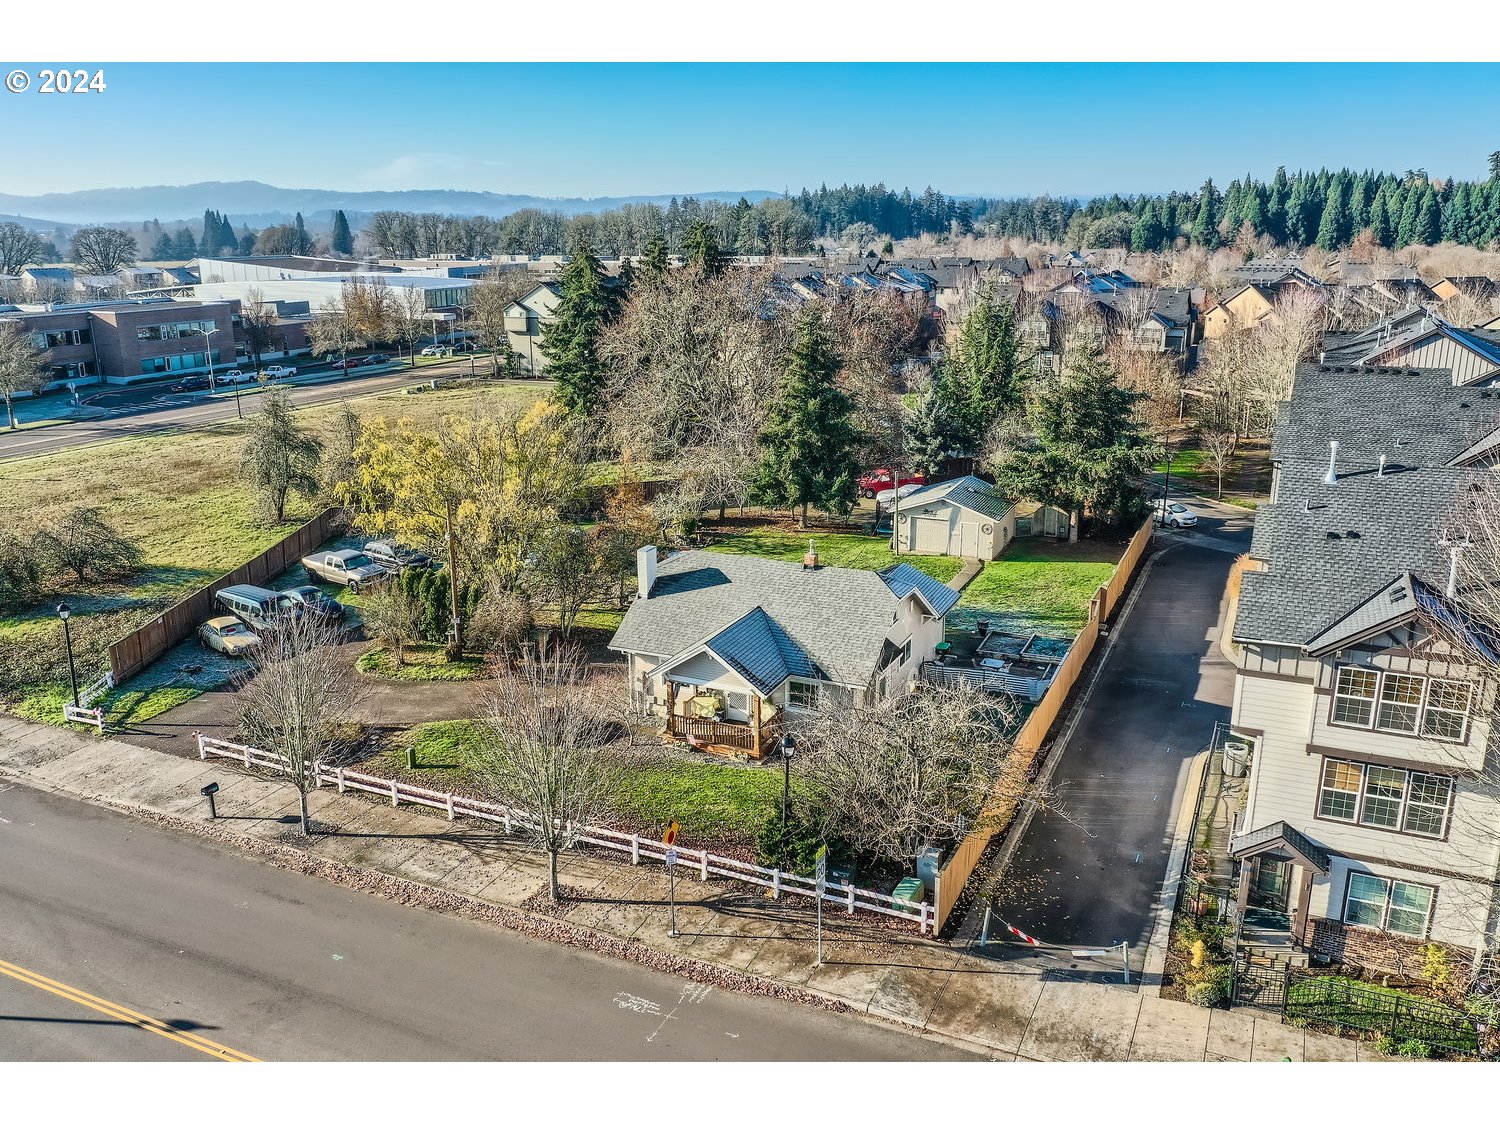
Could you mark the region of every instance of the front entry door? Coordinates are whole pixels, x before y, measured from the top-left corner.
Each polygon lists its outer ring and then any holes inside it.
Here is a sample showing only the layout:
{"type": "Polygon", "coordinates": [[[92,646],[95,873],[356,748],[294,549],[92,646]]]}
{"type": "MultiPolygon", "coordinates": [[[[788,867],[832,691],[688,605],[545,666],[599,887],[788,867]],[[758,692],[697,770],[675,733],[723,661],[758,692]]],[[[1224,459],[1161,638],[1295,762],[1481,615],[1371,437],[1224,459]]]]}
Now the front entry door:
{"type": "Polygon", "coordinates": [[[1287,913],[1290,881],[1290,861],[1262,857],[1257,860],[1247,905],[1256,909],[1281,914],[1287,913]]]}

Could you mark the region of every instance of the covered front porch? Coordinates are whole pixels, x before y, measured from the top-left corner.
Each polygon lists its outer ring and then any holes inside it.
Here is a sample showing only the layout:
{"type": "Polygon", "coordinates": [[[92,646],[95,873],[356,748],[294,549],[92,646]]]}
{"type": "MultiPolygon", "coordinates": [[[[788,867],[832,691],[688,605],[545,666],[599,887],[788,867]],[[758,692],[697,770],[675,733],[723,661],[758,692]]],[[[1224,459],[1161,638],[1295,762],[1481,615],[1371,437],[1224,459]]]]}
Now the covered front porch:
{"type": "Polygon", "coordinates": [[[666,680],[666,736],[712,753],[759,759],[773,751],[779,742],[783,728],[782,712],[768,701],[751,691],[732,691],[709,685],[680,682],[668,676],[666,680]]]}
{"type": "Polygon", "coordinates": [[[1330,860],[1328,852],[1282,820],[1234,839],[1228,854],[1239,861],[1237,909],[1237,945],[1253,958],[1278,963],[1306,964],[1311,938],[1310,900],[1315,878],[1328,875],[1330,860]]]}

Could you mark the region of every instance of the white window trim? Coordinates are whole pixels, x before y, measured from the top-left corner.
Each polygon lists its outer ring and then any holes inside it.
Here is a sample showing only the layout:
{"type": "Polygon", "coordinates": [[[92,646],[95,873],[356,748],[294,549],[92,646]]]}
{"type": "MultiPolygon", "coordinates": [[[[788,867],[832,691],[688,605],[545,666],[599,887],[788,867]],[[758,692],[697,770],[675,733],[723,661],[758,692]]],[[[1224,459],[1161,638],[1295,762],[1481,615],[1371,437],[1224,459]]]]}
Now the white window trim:
{"type": "Polygon", "coordinates": [[[787,683],[786,700],[786,709],[801,714],[813,714],[823,702],[823,684],[819,681],[797,678],[790,678],[787,683]],[[795,686],[807,687],[813,690],[815,694],[815,702],[812,708],[802,707],[793,701],[793,690],[795,686]]]}
{"type": "Polygon", "coordinates": [[[1429,938],[1437,896],[1437,888],[1429,884],[1413,882],[1363,871],[1350,871],[1346,883],[1343,905],[1340,920],[1343,924],[1361,929],[1391,934],[1398,937],[1421,941],[1429,938]],[[1395,886],[1399,884],[1419,888],[1429,893],[1427,911],[1419,934],[1400,930],[1392,930],[1389,925],[1395,886]],[[1380,882],[1386,887],[1380,926],[1374,926],[1367,923],[1349,921],[1349,909],[1355,877],[1364,878],[1380,882]]]}
{"type": "Polygon", "coordinates": [[[1426,739],[1453,744],[1466,744],[1471,734],[1474,685],[1467,681],[1424,676],[1406,672],[1390,672],[1370,665],[1356,664],[1335,664],[1333,676],[1331,702],[1328,711],[1328,724],[1333,727],[1372,730],[1378,733],[1426,739]],[[1418,703],[1415,729],[1408,731],[1378,725],[1384,690],[1387,676],[1399,676],[1419,680],[1422,694],[1418,703]],[[1449,707],[1436,707],[1436,711],[1446,715],[1461,715],[1461,735],[1454,739],[1425,733],[1431,686],[1434,682],[1464,687],[1467,693],[1467,702],[1462,712],[1449,707]],[[1367,700],[1361,696],[1340,694],[1340,681],[1345,668],[1372,673],[1376,678],[1373,698],[1367,700]],[[1361,724],[1336,718],[1338,702],[1344,697],[1370,705],[1370,718],[1361,724]]]}

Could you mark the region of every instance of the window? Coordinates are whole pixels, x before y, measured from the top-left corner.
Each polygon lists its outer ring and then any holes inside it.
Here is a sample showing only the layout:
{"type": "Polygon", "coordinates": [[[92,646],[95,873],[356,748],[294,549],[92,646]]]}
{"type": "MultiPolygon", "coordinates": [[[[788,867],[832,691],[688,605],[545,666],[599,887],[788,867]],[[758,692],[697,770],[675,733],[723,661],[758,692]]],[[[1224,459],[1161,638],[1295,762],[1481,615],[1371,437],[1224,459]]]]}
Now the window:
{"type": "Polygon", "coordinates": [[[803,711],[816,711],[820,702],[820,689],[818,684],[793,680],[788,683],[788,708],[803,711]]]}
{"type": "Polygon", "coordinates": [[[1444,836],[1454,782],[1445,776],[1378,765],[1328,759],[1323,763],[1317,813],[1318,817],[1424,836],[1439,837],[1444,836]]]}
{"type": "Polygon", "coordinates": [[[1428,886],[1351,872],[1346,899],[1343,922],[1419,938],[1426,937],[1435,891],[1428,886]]]}
{"type": "Polygon", "coordinates": [[[1335,689],[1332,721],[1336,723],[1363,726],[1369,725],[1378,677],[1376,672],[1369,669],[1346,666],[1339,669],[1335,689]]]}
{"type": "Polygon", "coordinates": [[[1470,685],[1457,681],[1439,680],[1395,672],[1382,672],[1371,667],[1345,665],[1337,669],[1330,720],[1333,724],[1368,728],[1397,734],[1418,735],[1444,741],[1461,742],[1465,740],[1471,699],[1470,685]]]}
{"type": "Polygon", "coordinates": [[[1323,778],[1319,806],[1319,816],[1351,821],[1355,819],[1358,802],[1361,772],[1359,767],[1346,762],[1327,760],[1324,765],[1323,778]]]}

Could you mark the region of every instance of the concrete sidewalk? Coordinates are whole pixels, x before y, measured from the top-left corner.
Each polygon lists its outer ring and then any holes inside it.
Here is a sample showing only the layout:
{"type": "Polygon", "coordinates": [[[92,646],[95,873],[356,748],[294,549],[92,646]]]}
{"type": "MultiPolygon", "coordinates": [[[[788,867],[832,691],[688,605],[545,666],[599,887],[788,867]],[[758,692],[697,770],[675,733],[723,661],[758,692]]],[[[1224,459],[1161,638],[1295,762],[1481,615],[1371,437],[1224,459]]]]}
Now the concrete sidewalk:
{"type": "MultiPolygon", "coordinates": [[[[684,876],[677,880],[679,938],[667,937],[667,878],[663,868],[575,852],[563,858],[562,876],[571,893],[560,917],[573,925],[838,999],[852,1008],[965,1044],[995,1059],[1091,1061],[1350,1060],[1376,1056],[1363,1044],[1307,1032],[1240,1012],[1201,1009],[1126,987],[1078,980],[1060,962],[1003,952],[998,960],[921,937],[906,927],[885,927],[825,907],[824,964],[814,966],[815,917],[808,904],[772,900],[746,884],[684,876]]],[[[410,807],[393,808],[367,796],[321,791],[311,797],[313,816],[326,833],[304,845],[296,827],[297,795],[285,784],[256,777],[228,764],[186,759],[120,742],[0,716],[0,776],[82,799],[201,822],[207,815],[200,787],[217,780],[220,827],[245,837],[293,844],[318,857],[364,867],[521,911],[546,890],[546,857],[489,829],[410,807]]]]}

